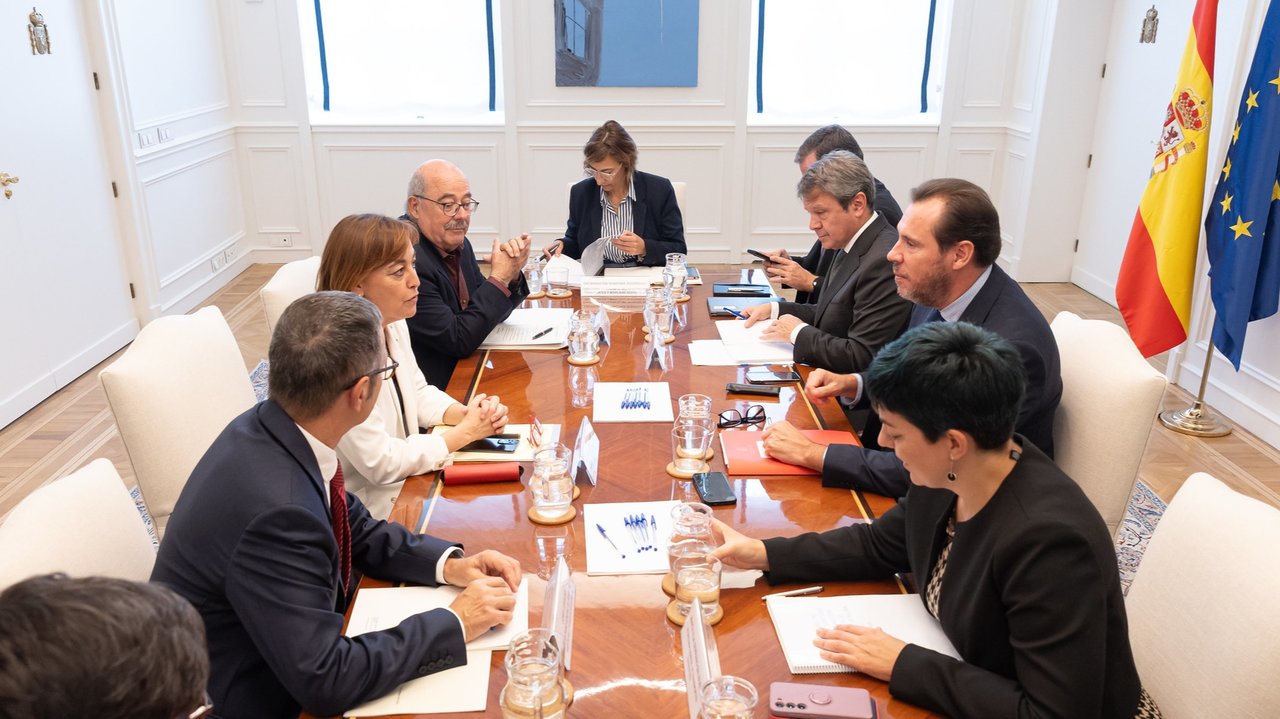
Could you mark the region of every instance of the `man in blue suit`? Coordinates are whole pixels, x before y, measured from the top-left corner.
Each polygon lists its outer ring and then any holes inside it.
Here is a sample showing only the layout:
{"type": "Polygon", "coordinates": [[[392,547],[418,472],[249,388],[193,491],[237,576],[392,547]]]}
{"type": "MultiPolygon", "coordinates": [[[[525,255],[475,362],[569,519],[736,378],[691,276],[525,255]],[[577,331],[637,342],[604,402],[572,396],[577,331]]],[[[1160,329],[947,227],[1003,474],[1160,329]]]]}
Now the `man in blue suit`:
{"type": "MultiPolygon", "coordinates": [[[[995,263],[1001,249],[998,213],[985,191],[966,180],[945,178],[927,181],[913,190],[913,200],[899,225],[899,240],[888,253],[899,294],[914,303],[909,328],[931,321],[963,321],[980,326],[1011,342],[1020,354],[1027,373],[1027,394],[1015,429],[1049,456],[1053,454],[1053,418],[1063,390],[1057,344],[1046,320],[1020,286],[995,263]]],[[[910,484],[907,471],[893,453],[847,445],[820,446],[810,441],[785,420],[764,430],[764,448],[772,456],[786,462],[821,470],[823,486],[855,488],[893,497],[904,496],[910,484]]],[[[805,390],[816,400],[837,396],[853,406],[865,406],[859,374],[838,374],[819,369],[810,374],[805,390]]],[[[868,445],[878,431],[879,420],[872,420],[863,436],[868,445]]]]}
{"type": "Polygon", "coordinates": [[[417,313],[407,320],[414,355],[428,383],[445,390],[458,360],[474,353],[489,333],[523,302],[529,292],[522,271],[530,250],[528,234],[502,243],[495,239],[491,251],[491,270],[488,279],[482,274],[470,242],[466,237],[471,217],[480,204],[472,196],[468,179],[455,164],[436,158],[420,165],[409,181],[404,220],[419,228],[419,241],[415,247],[415,266],[420,282],[417,313]]]}
{"type": "Polygon", "coordinates": [[[320,292],[296,300],[282,315],[272,336],[270,398],[233,419],[196,466],[175,507],[151,577],[191,601],[205,622],[211,668],[208,690],[219,716],[239,719],[296,717],[300,708],[318,715],[334,715],[389,692],[407,680],[467,663],[465,641],[511,619],[521,572],[518,561],[492,550],[464,557],[460,546],[372,518],[357,497],[346,493],[334,446],[346,432],[366,419],[390,370],[378,309],[367,300],[345,292],[320,292]],[[416,614],[392,629],[348,637],[342,635],[343,614],[360,572],[388,581],[466,587],[449,607],[416,614]]]}

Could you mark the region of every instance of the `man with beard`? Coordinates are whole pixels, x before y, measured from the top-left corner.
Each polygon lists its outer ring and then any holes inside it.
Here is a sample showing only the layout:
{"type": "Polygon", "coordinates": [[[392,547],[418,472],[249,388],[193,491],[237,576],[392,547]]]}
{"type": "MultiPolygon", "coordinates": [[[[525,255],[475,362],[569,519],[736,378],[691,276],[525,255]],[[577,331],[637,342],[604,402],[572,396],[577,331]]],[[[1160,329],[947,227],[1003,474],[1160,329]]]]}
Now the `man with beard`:
{"type": "Polygon", "coordinates": [[[494,327],[503,322],[529,293],[521,271],[528,257],[530,242],[527,233],[504,243],[494,240],[491,253],[491,273],[487,279],[483,276],[466,235],[471,217],[479,204],[472,196],[467,178],[457,166],[445,160],[433,159],[419,166],[409,181],[405,215],[399,218],[418,227],[420,238],[415,250],[415,268],[421,281],[417,313],[408,320],[413,352],[427,381],[442,390],[447,386],[458,359],[472,355],[494,327]]]}
{"type": "MultiPolygon", "coordinates": [[[[888,253],[899,294],[914,303],[909,327],[933,321],[964,321],[986,328],[1012,343],[1021,355],[1027,374],[1027,394],[1015,429],[1051,457],[1053,453],[1053,417],[1062,393],[1058,348],[1047,321],[1018,284],[995,264],[1001,249],[998,214],[987,193],[973,183],[958,179],[945,178],[927,181],[913,190],[911,203],[898,227],[899,239],[888,253]]],[[[810,441],[785,420],[764,430],[764,447],[771,456],[786,462],[821,470],[823,486],[855,488],[893,497],[904,496],[909,485],[908,473],[893,453],[848,445],[821,446],[810,441]]],[[[837,374],[819,368],[809,376],[805,390],[816,400],[837,396],[865,407],[859,374],[837,374]]],[[[878,434],[878,421],[871,421],[863,437],[878,434]]]]}

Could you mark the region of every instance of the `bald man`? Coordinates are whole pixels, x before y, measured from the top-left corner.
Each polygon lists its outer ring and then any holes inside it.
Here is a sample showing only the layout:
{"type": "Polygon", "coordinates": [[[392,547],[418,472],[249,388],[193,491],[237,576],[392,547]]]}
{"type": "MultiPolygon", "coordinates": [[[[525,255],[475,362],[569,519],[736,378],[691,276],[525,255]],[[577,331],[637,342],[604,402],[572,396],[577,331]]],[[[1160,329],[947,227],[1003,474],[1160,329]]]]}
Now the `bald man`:
{"type": "Polygon", "coordinates": [[[455,164],[435,158],[419,166],[409,181],[405,215],[400,218],[418,227],[415,267],[421,281],[417,313],[408,320],[412,347],[421,370],[430,384],[442,389],[447,386],[458,360],[472,354],[493,328],[504,320],[529,294],[521,269],[528,257],[530,241],[527,233],[501,244],[496,238],[491,247],[491,272],[487,280],[481,272],[466,232],[479,203],[473,198],[467,178],[455,164]]]}

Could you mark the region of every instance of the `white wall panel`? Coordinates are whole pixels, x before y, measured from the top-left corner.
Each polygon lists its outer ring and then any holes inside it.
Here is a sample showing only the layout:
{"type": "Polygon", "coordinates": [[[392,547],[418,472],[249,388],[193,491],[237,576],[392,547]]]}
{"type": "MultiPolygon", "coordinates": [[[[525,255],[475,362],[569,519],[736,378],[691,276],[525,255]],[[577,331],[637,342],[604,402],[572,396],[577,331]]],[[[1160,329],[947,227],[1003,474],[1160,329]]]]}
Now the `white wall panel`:
{"type": "Polygon", "coordinates": [[[961,23],[957,30],[962,33],[961,44],[968,48],[963,66],[963,80],[960,89],[959,106],[968,110],[999,111],[1005,104],[1010,82],[1009,64],[1011,45],[1017,38],[1014,28],[1020,5],[1009,0],[972,3],[969,14],[957,13],[961,23]]]}
{"type": "Polygon", "coordinates": [[[254,61],[260,58],[280,58],[282,54],[281,36],[276,26],[277,2],[290,2],[290,0],[252,0],[228,3],[227,8],[231,14],[235,53],[228,59],[234,69],[240,107],[282,108],[286,106],[285,65],[277,61],[263,63],[254,61]]]}
{"type": "Polygon", "coordinates": [[[247,191],[252,218],[252,227],[258,243],[267,244],[280,235],[289,235],[295,243],[306,234],[305,206],[298,181],[300,164],[295,143],[273,144],[261,138],[250,138],[245,141],[247,160],[247,191]]]}
{"type": "Polygon", "coordinates": [[[218,8],[215,0],[189,0],[182,2],[145,2],[141,0],[114,0],[115,28],[124,70],[128,78],[128,101],[135,128],[144,128],[212,112],[225,108],[228,104],[224,70],[225,53],[221,44],[218,8]]]}

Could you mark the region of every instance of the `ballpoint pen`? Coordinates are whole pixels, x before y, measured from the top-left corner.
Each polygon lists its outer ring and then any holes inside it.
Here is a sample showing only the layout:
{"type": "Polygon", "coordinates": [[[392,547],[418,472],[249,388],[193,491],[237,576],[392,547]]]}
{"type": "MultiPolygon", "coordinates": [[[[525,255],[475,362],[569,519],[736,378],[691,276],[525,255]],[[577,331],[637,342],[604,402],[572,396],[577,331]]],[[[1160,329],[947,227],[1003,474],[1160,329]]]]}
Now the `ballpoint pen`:
{"type": "Polygon", "coordinates": [[[770,598],[781,597],[801,596],[820,593],[824,590],[822,585],[793,590],[763,595],[761,601],[765,601],[770,598]]]}
{"type": "Polygon", "coordinates": [[[625,559],[625,555],[609,537],[603,527],[598,522],[596,526],[602,537],[606,539],[615,550],[619,553],[620,557],[625,559]]]}
{"type": "Polygon", "coordinates": [[[532,339],[538,339],[544,336],[553,331],[554,328],[547,328],[536,333],[532,337],[532,339]]]}
{"type": "Polygon", "coordinates": [[[742,314],[733,308],[728,306],[721,306],[719,309],[726,311],[737,318],[745,320],[749,318],[746,315],[742,314]]]}

